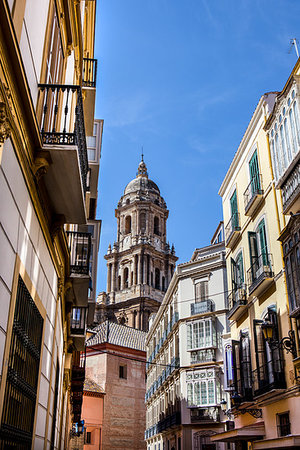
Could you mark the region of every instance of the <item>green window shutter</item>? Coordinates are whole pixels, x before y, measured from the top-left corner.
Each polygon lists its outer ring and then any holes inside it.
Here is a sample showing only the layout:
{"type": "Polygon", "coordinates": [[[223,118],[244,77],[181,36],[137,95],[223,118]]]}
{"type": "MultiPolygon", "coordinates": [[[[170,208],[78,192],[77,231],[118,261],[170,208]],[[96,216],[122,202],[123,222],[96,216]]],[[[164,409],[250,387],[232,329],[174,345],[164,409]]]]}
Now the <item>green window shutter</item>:
{"type": "Polygon", "coordinates": [[[237,258],[236,263],[236,271],[237,281],[238,287],[241,287],[244,282],[244,276],[243,259],[242,252],[240,252],[237,258]]]}
{"type": "Polygon", "coordinates": [[[236,263],[232,257],[231,259],[231,273],[232,287],[232,291],[234,291],[234,293],[237,289],[236,269],[236,263]]]}
{"type": "Polygon", "coordinates": [[[235,190],[231,198],[230,199],[231,210],[232,224],[233,229],[235,229],[239,227],[238,212],[237,198],[237,194],[235,190]]]}
{"type": "Polygon", "coordinates": [[[251,180],[251,185],[252,193],[253,195],[257,193],[261,188],[260,184],[259,171],[258,159],[257,155],[257,151],[255,151],[249,163],[250,176],[251,180]]]}
{"type": "Polygon", "coordinates": [[[248,232],[249,248],[250,257],[250,261],[252,277],[253,282],[256,278],[256,273],[259,266],[258,259],[258,253],[257,238],[257,234],[254,232],[248,232]]]}
{"type": "Polygon", "coordinates": [[[260,247],[261,251],[263,265],[268,265],[269,261],[268,260],[268,253],[266,236],[265,223],[263,219],[259,224],[258,227],[258,231],[260,243],[260,247]]]}

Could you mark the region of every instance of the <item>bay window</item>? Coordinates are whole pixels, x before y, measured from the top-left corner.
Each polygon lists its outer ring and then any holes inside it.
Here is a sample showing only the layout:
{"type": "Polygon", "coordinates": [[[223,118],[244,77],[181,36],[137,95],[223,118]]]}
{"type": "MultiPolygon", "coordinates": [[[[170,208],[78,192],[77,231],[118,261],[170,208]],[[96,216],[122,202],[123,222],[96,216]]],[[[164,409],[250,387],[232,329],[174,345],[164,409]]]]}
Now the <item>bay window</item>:
{"type": "Polygon", "coordinates": [[[203,348],[216,347],[216,335],[215,322],[213,318],[208,318],[210,319],[205,319],[193,322],[187,324],[187,346],[188,350],[194,350],[203,348]]]}
{"type": "Polygon", "coordinates": [[[202,407],[216,405],[219,401],[219,383],[218,374],[215,369],[206,369],[204,370],[199,370],[192,372],[187,372],[186,376],[187,382],[187,400],[189,406],[195,406],[202,407]]]}

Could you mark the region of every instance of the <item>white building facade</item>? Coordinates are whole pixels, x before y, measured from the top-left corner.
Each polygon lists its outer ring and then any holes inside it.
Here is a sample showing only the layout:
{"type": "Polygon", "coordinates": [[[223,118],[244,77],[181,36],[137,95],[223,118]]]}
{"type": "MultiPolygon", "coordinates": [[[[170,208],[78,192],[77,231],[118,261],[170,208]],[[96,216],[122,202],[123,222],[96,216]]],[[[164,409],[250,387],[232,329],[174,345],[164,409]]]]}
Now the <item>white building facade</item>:
{"type": "Polygon", "coordinates": [[[145,436],[148,450],[203,449],[208,445],[215,449],[223,449],[225,444],[213,444],[210,439],[212,435],[224,430],[226,419],[221,410],[220,403],[223,397],[223,369],[222,338],[228,333],[226,314],[226,295],[227,289],[224,242],[220,242],[200,249],[196,249],[190,261],[178,266],[167,291],[161,307],[154,319],[147,338],[147,389],[146,393],[147,415],[147,425],[145,436]]]}

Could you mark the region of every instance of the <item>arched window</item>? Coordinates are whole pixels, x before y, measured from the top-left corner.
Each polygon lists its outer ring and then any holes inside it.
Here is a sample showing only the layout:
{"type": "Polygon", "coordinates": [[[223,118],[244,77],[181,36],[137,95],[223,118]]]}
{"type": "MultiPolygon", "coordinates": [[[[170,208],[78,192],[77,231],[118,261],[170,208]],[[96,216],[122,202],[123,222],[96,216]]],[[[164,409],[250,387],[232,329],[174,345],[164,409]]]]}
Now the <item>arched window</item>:
{"type": "Polygon", "coordinates": [[[125,234],[129,234],[131,231],[131,216],[126,216],[125,221],[125,234]]]}
{"type": "Polygon", "coordinates": [[[141,212],[139,217],[140,221],[139,219],[140,225],[140,231],[143,233],[147,232],[146,231],[146,214],[145,212],[141,212]]]}
{"type": "Polygon", "coordinates": [[[155,270],[155,287],[156,289],[160,289],[160,271],[157,267],[155,270]]]}
{"type": "Polygon", "coordinates": [[[124,288],[128,288],[129,282],[129,272],[127,266],[124,270],[124,288]]]}
{"type": "Polygon", "coordinates": [[[159,228],[159,219],[156,215],[154,218],[154,234],[159,235],[160,235],[159,228]]]}

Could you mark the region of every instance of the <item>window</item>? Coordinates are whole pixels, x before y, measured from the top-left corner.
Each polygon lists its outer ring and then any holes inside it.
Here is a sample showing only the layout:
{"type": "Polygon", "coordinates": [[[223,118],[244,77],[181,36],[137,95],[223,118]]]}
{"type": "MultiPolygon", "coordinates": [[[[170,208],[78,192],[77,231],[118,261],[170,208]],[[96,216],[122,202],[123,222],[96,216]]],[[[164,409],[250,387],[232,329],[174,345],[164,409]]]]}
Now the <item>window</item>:
{"type": "Polygon", "coordinates": [[[145,233],[146,231],[146,214],[145,212],[141,212],[140,215],[140,229],[141,233],[145,233]]]}
{"type": "Polygon", "coordinates": [[[251,284],[255,282],[261,276],[267,271],[271,277],[271,265],[270,256],[268,252],[265,223],[263,219],[259,224],[255,232],[248,232],[250,259],[251,268],[250,273],[251,277],[250,278],[251,284]]]}
{"type": "Polygon", "coordinates": [[[154,218],[154,234],[159,235],[160,235],[159,226],[159,219],[156,215],[154,218]]]}
{"type": "Polygon", "coordinates": [[[60,83],[62,79],[63,61],[63,54],[61,41],[61,37],[58,19],[57,18],[56,10],[55,5],[52,10],[52,16],[50,20],[52,21],[51,33],[49,42],[49,46],[46,64],[46,72],[45,83],[51,84],[60,83]]]}
{"type": "Polygon", "coordinates": [[[187,347],[189,350],[194,349],[212,347],[216,347],[216,337],[215,324],[213,319],[210,318],[187,324],[187,347]]]}
{"type": "Polygon", "coordinates": [[[187,372],[187,397],[189,406],[204,406],[215,405],[217,402],[217,388],[219,384],[216,371],[213,369],[200,370],[202,371],[187,372]]]}
{"type": "Polygon", "coordinates": [[[125,221],[125,234],[129,234],[131,231],[131,216],[126,216],[125,221]]]}
{"type": "Polygon", "coordinates": [[[155,289],[160,289],[160,270],[157,268],[155,268],[155,289]]]}
{"type": "Polygon", "coordinates": [[[279,115],[270,131],[269,135],[272,159],[276,180],[278,180],[284,173],[289,166],[292,160],[299,150],[299,120],[298,105],[295,99],[295,90],[293,90],[292,95],[287,98],[280,111],[278,111],[279,115]]]}
{"type": "Polygon", "coordinates": [[[243,287],[244,281],[243,255],[241,251],[236,258],[235,261],[232,257],[231,260],[231,269],[232,287],[232,291],[235,292],[239,289],[243,287]]]}
{"type": "Polygon", "coordinates": [[[300,230],[300,218],[294,218],[294,216],[290,220],[287,228],[287,232],[283,239],[283,249],[287,284],[289,304],[290,308],[290,316],[295,317],[300,317],[300,244],[299,240],[300,230]]]}
{"type": "Polygon", "coordinates": [[[237,200],[237,196],[236,189],[230,199],[231,214],[232,226],[232,230],[234,230],[238,228],[239,226],[238,211],[237,200]]]}
{"type": "Polygon", "coordinates": [[[14,323],[12,333],[8,363],[8,367],[4,398],[4,404],[7,406],[3,410],[1,421],[0,436],[0,440],[4,448],[16,448],[31,449],[32,445],[32,436],[36,405],[36,399],[41,352],[41,348],[43,325],[43,319],[21,277],[19,276],[14,317],[14,323]],[[12,439],[10,430],[14,430],[12,439]],[[26,386],[26,395],[25,392],[24,386],[26,386]]]}
{"type": "Polygon", "coordinates": [[[261,189],[260,178],[258,160],[257,152],[256,149],[253,155],[250,160],[249,165],[250,176],[251,190],[252,196],[256,195],[261,189]]]}
{"type": "Polygon", "coordinates": [[[278,435],[279,437],[284,436],[290,435],[291,433],[291,428],[290,423],[289,412],[287,412],[283,413],[277,414],[277,421],[278,435]]]}
{"type": "Polygon", "coordinates": [[[196,302],[200,302],[208,299],[208,282],[207,280],[199,282],[195,286],[195,300],[196,302]]]}
{"type": "Polygon", "coordinates": [[[51,438],[50,449],[52,450],[54,449],[55,435],[56,422],[57,412],[58,389],[59,381],[59,362],[57,358],[56,370],[55,385],[54,395],[53,414],[52,427],[51,434],[51,438]]]}
{"type": "Polygon", "coordinates": [[[93,443],[91,441],[91,432],[86,432],[86,435],[85,444],[89,444],[93,443]]]}
{"type": "Polygon", "coordinates": [[[119,378],[126,379],[127,379],[127,366],[125,365],[119,365],[119,378]]]}
{"type": "Polygon", "coordinates": [[[254,390],[255,395],[260,395],[274,389],[284,389],[286,386],[283,365],[282,353],[280,349],[276,348],[271,348],[264,337],[261,326],[263,321],[266,320],[273,324],[274,328],[275,339],[279,342],[279,335],[277,313],[273,307],[269,307],[267,312],[262,321],[255,319],[253,322],[256,365],[256,370],[254,374],[254,390]]]}
{"type": "Polygon", "coordinates": [[[251,355],[249,333],[246,331],[240,331],[240,340],[233,341],[225,346],[224,371],[225,375],[226,389],[234,392],[238,394],[246,401],[252,399],[252,382],[251,355]]]}
{"type": "Polygon", "coordinates": [[[127,267],[124,270],[124,288],[128,288],[129,284],[129,271],[127,267]]]}

